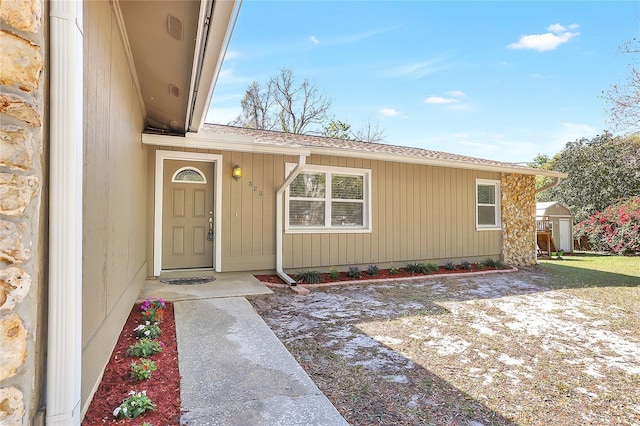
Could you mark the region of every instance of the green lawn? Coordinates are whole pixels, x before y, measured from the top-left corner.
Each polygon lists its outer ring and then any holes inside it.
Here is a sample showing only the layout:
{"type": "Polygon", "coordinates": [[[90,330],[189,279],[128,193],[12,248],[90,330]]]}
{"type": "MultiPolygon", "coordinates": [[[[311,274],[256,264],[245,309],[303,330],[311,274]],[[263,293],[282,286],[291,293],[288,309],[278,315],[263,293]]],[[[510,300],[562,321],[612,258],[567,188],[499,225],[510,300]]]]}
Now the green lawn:
{"type": "Polygon", "coordinates": [[[571,293],[576,296],[607,305],[619,307],[627,312],[631,312],[640,316],[640,257],[591,254],[580,253],[573,255],[565,255],[563,259],[540,260],[540,264],[544,266],[549,275],[547,283],[550,287],[571,293]]]}

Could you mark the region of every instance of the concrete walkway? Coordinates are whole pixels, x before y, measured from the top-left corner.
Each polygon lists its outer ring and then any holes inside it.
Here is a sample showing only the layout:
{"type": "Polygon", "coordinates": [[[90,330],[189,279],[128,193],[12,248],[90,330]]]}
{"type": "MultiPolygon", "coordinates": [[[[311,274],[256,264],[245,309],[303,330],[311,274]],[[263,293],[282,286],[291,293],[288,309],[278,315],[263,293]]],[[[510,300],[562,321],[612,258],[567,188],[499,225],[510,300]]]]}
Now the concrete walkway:
{"type": "Polygon", "coordinates": [[[267,325],[243,296],[265,296],[273,293],[250,274],[215,274],[217,278],[213,283],[188,286],[165,285],[155,281],[147,282],[140,296],[141,300],[148,297],[160,297],[174,303],[175,318],[181,380],[182,425],[279,426],[315,425],[338,426],[348,424],[327,398],[317,387],[267,325]]]}

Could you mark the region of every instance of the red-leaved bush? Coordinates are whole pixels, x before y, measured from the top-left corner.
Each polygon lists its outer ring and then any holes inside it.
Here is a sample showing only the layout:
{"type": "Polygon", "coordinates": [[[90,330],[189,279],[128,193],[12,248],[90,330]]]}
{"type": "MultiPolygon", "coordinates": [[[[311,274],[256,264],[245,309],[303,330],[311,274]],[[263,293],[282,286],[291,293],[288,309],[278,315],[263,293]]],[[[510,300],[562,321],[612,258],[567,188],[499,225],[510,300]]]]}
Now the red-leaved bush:
{"type": "Polygon", "coordinates": [[[594,214],[574,227],[574,236],[579,239],[585,236],[592,250],[610,251],[620,254],[628,254],[640,251],[640,196],[635,196],[606,207],[603,211],[594,214]]]}

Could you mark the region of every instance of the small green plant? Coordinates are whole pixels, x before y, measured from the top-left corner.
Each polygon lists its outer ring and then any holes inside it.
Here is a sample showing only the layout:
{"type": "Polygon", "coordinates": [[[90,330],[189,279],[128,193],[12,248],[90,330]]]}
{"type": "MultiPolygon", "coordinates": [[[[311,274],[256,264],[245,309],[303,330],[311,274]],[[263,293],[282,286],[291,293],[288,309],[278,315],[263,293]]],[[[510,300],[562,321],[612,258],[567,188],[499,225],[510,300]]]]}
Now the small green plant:
{"type": "Polygon", "coordinates": [[[127,351],[128,356],[144,357],[148,357],[154,354],[161,352],[165,344],[148,338],[141,338],[137,343],[130,345],[127,351]]]}
{"type": "Polygon", "coordinates": [[[397,267],[391,266],[389,270],[389,274],[391,275],[395,275],[399,274],[400,271],[399,270],[397,267]]]}
{"type": "Polygon", "coordinates": [[[428,274],[438,271],[438,269],[439,269],[437,265],[433,263],[427,262],[425,265],[426,269],[428,274]]]}
{"type": "Polygon", "coordinates": [[[131,363],[130,368],[130,377],[137,382],[149,379],[153,371],[157,370],[157,362],[146,359],[141,359],[140,362],[135,362],[131,363]]]}
{"type": "Polygon", "coordinates": [[[405,270],[408,272],[413,273],[417,273],[421,274],[429,272],[427,267],[425,263],[410,263],[405,266],[405,270]]]}
{"type": "Polygon", "coordinates": [[[160,297],[159,299],[151,298],[152,299],[147,299],[139,306],[142,312],[143,320],[151,322],[158,322],[163,320],[164,316],[164,312],[166,305],[164,301],[160,297]]]}
{"type": "Polygon", "coordinates": [[[138,338],[144,338],[157,339],[161,333],[160,329],[157,322],[145,321],[145,324],[141,324],[137,326],[134,330],[138,338]]]}
{"type": "Polygon", "coordinates": [[[482,262],[477,262],[475,265],[477,269],[481,270],[486,269],[486,265],[482,262]]]}
{"type": "Polygon", "coordinates": [[[488,267],[492,267],[498,269],[505,269],[506,265],[502,262],[499,260],[494,260],[490,258],[487,258],[483,263],[488,267]]]}
{"type": "Polygon", "coordinates": [[[152,426],[152,424],[147,422],[143,422],[141,426],[152,426]]]}
{"type": "Polygon", "coordinates": [[[340,278],[340,274],[338,270],[335,267],[331,266],[330,269],[329,273],[329,277],[334,280],[336,280],[340,278]]]}
{"type": "Polygon", "coordinates": [[[347,275],[351,278],[355,278],[353,279],[360,278],[362,274],[360,268],[354,265],[355,266],[349,266],[347,270],[347,275]]]}
{"type": "Polygon", "coordinates": [[[483,263],[487,267],[491,267],[496,268],[499,261],[489,258],[486,258],[483,263]]]}
{"type": "Polygon", "coordinates": [[[145,390],[140,392],[130,391],[129,393],[129,397],[124,400],[113,412],[114,417],[119,418],[126,418],[130,419],[135,418],[148,411],[153,411],[157,408],[155,406],[147,395],[145,390]]]}
{"type": "Polygon", "coordinates": [[[303,271],[297,274],[296,278],[297,282],[304,283],[312,284],[316,284],[320,282],[320,273],[317,271],[311,270],[307,270],[309,271],[303,271]]]}
{"type": "Polygon", "coordinates": [[[451,261],[448,261],[443,264],[444,269],[449,270],[455,270],[457,269],[455,264],[451,261]]]}
{"type": "Polygon", "coordinates": [[[379,271],[379,267],[373,264],[368,265],[368,266],[366,271],[368,275],[373,276],[377,275],[379,271]]]}
{"type": "Polygon", "coordinates": [[[459,266],[461,270],[470,270],[472,266],[471,263],[467,260],[462,260],[459,266]]]}

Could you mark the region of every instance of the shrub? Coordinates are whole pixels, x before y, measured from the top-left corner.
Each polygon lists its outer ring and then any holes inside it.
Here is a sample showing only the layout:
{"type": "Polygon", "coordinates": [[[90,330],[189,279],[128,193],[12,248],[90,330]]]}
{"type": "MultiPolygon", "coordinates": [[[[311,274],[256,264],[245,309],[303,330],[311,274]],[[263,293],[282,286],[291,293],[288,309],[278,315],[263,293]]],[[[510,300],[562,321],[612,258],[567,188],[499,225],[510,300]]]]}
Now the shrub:
{"type": "Polygon", "coordinates": [[[486,267],[490,267],[497,268],[497,264],[500,262],[490,258],[486,258],[483,263],[486,267]]]}
{"type": "Polygon", "coordinates": [[[455,270],[457,269],[455,265],[452,261],[448,261],[444,263],[443,267],[447,270],[455,270]]]}
{"type": "Polygon", "coordinates": [[[155,340],[150,339],[146,338],[141,338],[137,343],[130,345],[127,351],[127,355],[131,356],[142,357],[148,357],[154,354],[162,351],[164,344],[155,340]]]}
{"type": "Polygon", "coordinates": [[[361,276],[361,270],[356,266],[349,266],[347,271],[347,275],[351,278],[360,278],[361,276]]]}
{"type": "Polygon", "coordinates": [[[338,270],[334,267],[332,266],[330,267],[329,276],[330,278],[336,280],[340,278],[340,274],[338,270]]]}
{"type": "Polygon", "coordinates": [[[482,270],[486,268],[486,265],[482,262],[477,262],[476,265],[475,265],[477,269],[482,270]]]}
{"type": "Polygon", "coordinates": [[[317,271],[310,270],[308,271],[304,271],[297,274],[296,279],[297,282],[312,284],[316,284],[320,282],[320,273],[317,271]]]}
{"type": "Polygon", "coordinates": [[[425,265],[427,272],[428,273],[432,273],[438,271],[439,268],[438,267],[436,264],[427,262],[425,265]]]}
{"type": "Polygon", "coordinates": [[[411,263],[406,265],[405,269],[407,272],[414,273],[420,273],[418,274],[428,273],[429,271],[425,263],[411,263]]]}
{"type": "Polygon", "coordinates": [[[472,265],[471,264],[470,262],[466,260],[462,260],[462,261],[459,266],[461,270],[470,270],[472,265]]]}
{"type": "Polygon", "coordinates": [[[389,270],[389,274],[392,275],[396,275],[400,272],[399,269],[393,266],[391,266],[389,270]]]}
{"type": "Polygon", "coordinates": [[[591,250],[611,251],[620,254],[629,254],[640,250],[640,196],[635,196],[611,205],[607,207],[601,212],[596,213],[574,227],[574,237],[578,239],[584,237],[588,240],[591,250]]]}
{"type": "Polygon", "coordinates": [[[371,264],[370,266],[369,264],[366,271],[368,275],[374,276],[378,274],[379,270],[378,266],[371,264]]]}
{"type": "Polygon", "coordinates": [[[157,370],[157,362],[146,359],[142,359],[139,363],[135,362],[131,363],[130,368],[130,377],[134,380],[138,382],[143,380],[147,380],[150,378],[153,371],[157,370]]]}

